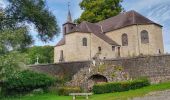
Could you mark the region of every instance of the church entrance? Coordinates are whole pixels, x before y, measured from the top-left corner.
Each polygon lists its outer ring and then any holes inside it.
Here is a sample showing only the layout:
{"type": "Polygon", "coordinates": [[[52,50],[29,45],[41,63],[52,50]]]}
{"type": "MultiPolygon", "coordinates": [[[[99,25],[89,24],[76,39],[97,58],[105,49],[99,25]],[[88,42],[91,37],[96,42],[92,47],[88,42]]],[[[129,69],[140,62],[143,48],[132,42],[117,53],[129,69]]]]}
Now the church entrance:
{"type": "Polygon", "coordinates": [[[93,76],[89,77],[88,82],[88,90],[91,91],[93,86],[94,85],[100,83],[104,83],[108,82],[107,78],[105,76],[98,74],[94,74],[96,75],[91,75],[93,76]]]}

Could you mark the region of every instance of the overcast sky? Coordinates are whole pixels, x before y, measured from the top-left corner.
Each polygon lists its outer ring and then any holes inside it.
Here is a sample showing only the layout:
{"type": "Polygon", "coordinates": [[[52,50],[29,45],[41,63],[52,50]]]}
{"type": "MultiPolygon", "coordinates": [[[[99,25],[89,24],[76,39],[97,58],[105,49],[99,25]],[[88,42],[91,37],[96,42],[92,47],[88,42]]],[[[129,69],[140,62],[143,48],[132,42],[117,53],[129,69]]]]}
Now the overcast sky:
{"type": "MultiPolygon", "coordinates": [[[[163,32],[164,42],[165,52],[169,52],[170,54],[170,0],[124,0],[122,4],[123,8],[127,11],[132,10],[134,10],[138,12],[152,20],[162,25],[163,25],[163,32]]],[[[67,13],[67,3],[68,1],[71,2],[71,11],[73,19],[74,19],[78,18],[81,14],[82,12],[78,5],[81,0],[46,0],[48,5],[49,10],[55,15],[59,25],[62,27],[62,24],[66,21],[67,13]]],[[[57,37],[51,42],[47,43],[43,43],[38,39],[36,37],[37,34],[34,29],[30,29],[32,30],[30,31],[33,35],[35,40],[36,40],[34,45],[55,45],[62,37],[62,33],[59,34],[61,35],[57,37]]],[[[4,1],[6,0],[0,0],[0,6],[4,6],[5,5],[4,1]]]]}

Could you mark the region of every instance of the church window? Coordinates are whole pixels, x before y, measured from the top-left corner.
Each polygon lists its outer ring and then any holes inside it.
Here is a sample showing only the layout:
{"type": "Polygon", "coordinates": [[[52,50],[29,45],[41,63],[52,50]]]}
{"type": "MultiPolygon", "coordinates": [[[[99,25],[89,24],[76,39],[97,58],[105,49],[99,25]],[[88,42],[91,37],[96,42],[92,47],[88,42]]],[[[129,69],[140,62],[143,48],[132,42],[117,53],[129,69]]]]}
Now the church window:
{"type": "Polygon", "coordinates": [[[112,46],[112,51],[115,51],[115,46],[112,46]]]}
{"type": "Polygon", "coordinates": [[[128,35],[124,33],[123,35],[122,33],[122,46],[128,46],[128,35]]]}
{"type": "Polygon", "coordinates": [[[101,50],[101,47],[98,47],[98,51],[101,52],[102,48],[101,50]]]}
{"type": "Polygon", "coordinates": [[[142,30],[144,31],[141,31],[141,43],[145,44],[148,43],[149,43],[149,36],[147,31],[146,30],[142,30]]]}
{"type": "Polygon", "coordinates": [[[61,62],[64,61],[64,55],[63,57],[64,54],[62,49],[60,52],[60,57],[59,61],[61,62]]]}
{"type": "Polygon", "coordinates": [[[71,31],[73,28],[74,27],[71,27],[71,31]]]}
{"type": "Polygon", "coordinates": [[[87,38],[83,38],[82,43],[83,41],[83,46],[87,46],[87,38]]]}
{"type": "Polygon", "coordinates": [[[118,47],[118,57],[120,57],[120,47],[118,47]]]}
{"type": "Polygon", "coordinates": [[[161,54],[161,50],[159,49],[158,53],[159,51],[159,54],[161,54]]]}

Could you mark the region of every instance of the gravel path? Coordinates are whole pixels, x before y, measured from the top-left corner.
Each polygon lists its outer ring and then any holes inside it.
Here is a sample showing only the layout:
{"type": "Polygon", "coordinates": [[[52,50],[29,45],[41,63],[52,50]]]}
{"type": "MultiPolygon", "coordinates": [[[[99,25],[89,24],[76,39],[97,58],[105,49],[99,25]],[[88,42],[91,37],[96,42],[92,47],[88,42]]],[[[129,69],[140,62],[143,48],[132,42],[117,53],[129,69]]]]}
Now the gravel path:
{"type": "Polygon", "coordinates": [[[138,97],[131,100],[170,100],[170,90],[165,90],[167,91],[161,91],[149,93],[149,94],[143,97],[138,97]]]}

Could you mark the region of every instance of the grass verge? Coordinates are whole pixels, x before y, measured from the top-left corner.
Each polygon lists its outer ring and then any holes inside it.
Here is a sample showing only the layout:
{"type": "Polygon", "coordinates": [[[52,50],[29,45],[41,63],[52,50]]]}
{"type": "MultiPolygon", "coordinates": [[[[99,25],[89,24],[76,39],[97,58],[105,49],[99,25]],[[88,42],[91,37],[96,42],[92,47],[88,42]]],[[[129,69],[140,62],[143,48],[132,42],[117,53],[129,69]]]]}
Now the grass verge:
{"type": "MultiPolygon", "coordinates": [[[[165,82],[167,83],[163,83],[151,85],[140,89],[132,90],[124,92],[120,92],[112,93],[105,94],[95,95],[91,96],[89,100],[128,100],[126,99],[131,98],[143,96],[146,94],[150,93],[151,92],[157,91],[161,91],[165,90],[170,89],[170,82],[165,82]]],[[[1,98],[0,100],[72,100],[72,97],[70,96],[58,96],[54,94],[42,94],[40,95],[33,95],[18,97],[11,97],[1,98]]],[[[83,97],[78,97],[77,100],[82,100],[85,98],[83,97]]]]}

